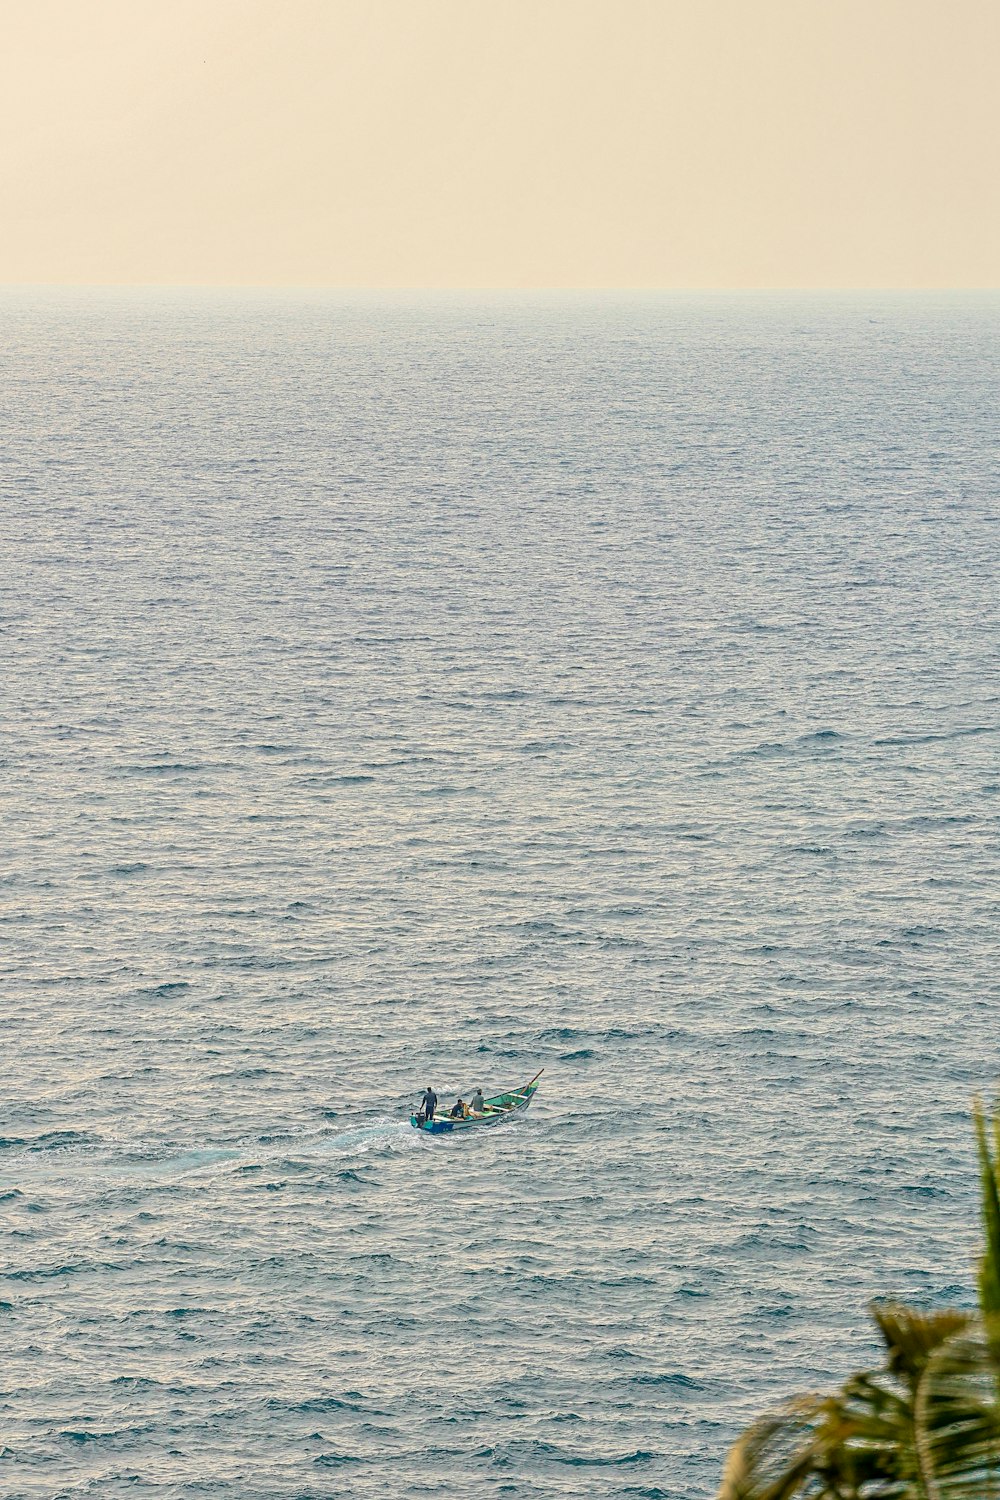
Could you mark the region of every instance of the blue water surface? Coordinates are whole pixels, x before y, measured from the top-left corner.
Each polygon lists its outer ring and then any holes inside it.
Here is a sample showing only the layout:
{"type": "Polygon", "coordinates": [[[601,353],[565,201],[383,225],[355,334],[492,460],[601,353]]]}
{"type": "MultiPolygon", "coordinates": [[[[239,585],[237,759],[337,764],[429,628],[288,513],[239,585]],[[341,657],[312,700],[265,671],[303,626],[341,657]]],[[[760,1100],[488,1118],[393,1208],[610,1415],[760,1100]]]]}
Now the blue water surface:
{"type": "Polygon", "coordinates": [[[316,294],[9,291],[0,298],[0,985],[4,1042],[0,1075],[0,1484],[13,1500],[497,1496],[520,1500],[702,1500],[714,1492],[727,1443],[758,1410],[787,1392],[830,1385],[876,1352],[864,1305],[875,1294],[969,1303],[977,1233],[969,1103],[998,1076],[1000,297],[340,297],[316,294]],[[540,1095],[521,1120],[459,1139],[421,1139],[405,1118],[427,1082],[443,1096],[519,1084],[545,1066],[540,1095]]]}

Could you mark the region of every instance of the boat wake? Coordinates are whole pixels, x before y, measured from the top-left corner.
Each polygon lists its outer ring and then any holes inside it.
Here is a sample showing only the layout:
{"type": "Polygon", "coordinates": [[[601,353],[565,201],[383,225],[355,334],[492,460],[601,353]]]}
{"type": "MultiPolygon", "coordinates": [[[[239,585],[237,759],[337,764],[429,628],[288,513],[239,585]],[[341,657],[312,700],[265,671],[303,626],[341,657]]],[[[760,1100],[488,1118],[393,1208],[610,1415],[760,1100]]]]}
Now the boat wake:
{"type": "Polygon", "coordinates": [[[20,1140],[5,1152],[5,1168],[10,1187],[21,1189],[89,1178],[106,1186],[166,1186],[172,1179],[198,1174],[223,1176],[265,1170],[277,1165],[321,1172],[328,1161],[394,1154],[419,1147],[420,1141],[408,1122],[383,1117],[337,1131],[326,1128],[219,1143],[145,1142],[141,1141],[61,1142],[43,1152],[20,1140]]]}
{"type": "Polygon", "coordinates": [[[410,1150],[420,1146],[420,1137],[407,1121],[385,1118],[327,1135],[322,1143],[323,1151],[340,1156],[350,1156],[410,1150]]]}

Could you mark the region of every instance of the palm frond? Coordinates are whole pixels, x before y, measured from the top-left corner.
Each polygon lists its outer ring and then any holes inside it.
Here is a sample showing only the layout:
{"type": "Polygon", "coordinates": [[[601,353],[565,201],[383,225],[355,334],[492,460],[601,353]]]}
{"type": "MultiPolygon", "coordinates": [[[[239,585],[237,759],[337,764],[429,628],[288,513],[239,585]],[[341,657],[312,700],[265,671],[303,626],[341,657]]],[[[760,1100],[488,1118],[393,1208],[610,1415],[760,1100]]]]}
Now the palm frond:
{"type": "Polygon", "coordinates": [[[986,1324],[970,1325],[940,1346],[929,1358],[917,1391],[914,1409],[916,1442],[928,1500],[997,1500],[1000,1495],[1000,1407],[997,1400],[997,1378],[1000,1371],[1000,1330],[996,1319],[986,1324]]]}
{"type": "Polygon", "coordinates": [[[760,1419],[741,1436],[728,1455],[717,1500],[798,1500],[802,1497],[818,1500],[826,1493],[816,1486],[815,1470],[817,1429],[827,1406],[822,1398],[806,1396],[795,1399],[779,1410],[760,1419]]]}
{"type": "Polygon", "coordinates": [[[928,1359],[935,1349],[970,1323],[971,1315],[954,1309],[948,1309],[926,1312],[897,1303],[887,1302],[871,1304],[870,1312],[879,1329],[886,1347],[888,1369],[912,1387],[920,1377],[928,1359]]]}
{"type": "MultiPolygon", "coordinates": [[[[947,1459],[950,1484],[958,1486],[964,1474],[981,1475],[989,1430],[978,1418],[949,1450],[945,1440],[948,1392],[952,1390],[952,1414],[958,1411],[963,1388],[968,1395],[971,1365],[959,1363],[957,1352],[945,1360],[943,1351],[959,1348],[962,1339],[973,1339],[978,1327],[968,1313],[952,1310],[927,1313],[898,1304],[884,1304],[871,1309],[886,1346],[885,1368],[855,1374],[835,1396],[801,1398],[755,1424],[736,1444],[729,1455],[718,1500],[969,1500],[969,1491],[940,1489],[936,1471],[947,1459]],[[926,1427],[928,1411],[937,1418],[932,1435],[926,1427]],[[966,1373],[965,1388],[958,1382],[958,1369],[966,1373]]],[[[995,1500],[988,1489],[981,1500],[995,1500]]]]}
{"type": "Polygon", "coordinates": [[[982,1211],[985,1245],[979,1268],[979,1288],[981,1309],[984,1317],[989,1318],[1000,1313],[1000,1186],[997,1181],[1000,1170],[1000,1111],[995,1111],[992,1120],[993,1149],[991,1145],[982,1101],[977,1099],[973,1108],[981,1175],[982,1211]]]}
{"type": "Polygon", "coordinates": [[[959,1310],[921,1311],[890,1302],[871,1307],[885,1347],[883,1367],[854,1375],[835,1395],[801,1397],[755,1423],[734,1445],[728,1457],[717,1500],[1000,1500],[1000,1105],[989,1118],[977,1100],[975,1126],[980,1168],[985,1245],[979,1266],[980,1318],[959,1310]]]}

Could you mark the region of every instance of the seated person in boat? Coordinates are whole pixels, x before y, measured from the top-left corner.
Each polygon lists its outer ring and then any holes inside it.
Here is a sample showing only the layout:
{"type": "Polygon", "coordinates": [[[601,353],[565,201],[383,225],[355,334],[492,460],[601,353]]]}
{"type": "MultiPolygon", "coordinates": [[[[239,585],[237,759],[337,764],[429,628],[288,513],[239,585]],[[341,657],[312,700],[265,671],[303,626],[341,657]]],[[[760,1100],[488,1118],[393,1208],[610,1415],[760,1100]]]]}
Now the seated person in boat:
{"type": "Polygon", "coordinates": [[[469,1107],[460,1097],[450,1111],[450,1119],[460,1118],[464,1119],[469,1117],[469,1107]]]}
{"type": "Polygon", "coordinates": [[[484,1110],[484,1099],[482,1093],[481,1088],[477,1088],[469,1104],[469,1108],[473,1114],[481,1114],[484,1110]]]}

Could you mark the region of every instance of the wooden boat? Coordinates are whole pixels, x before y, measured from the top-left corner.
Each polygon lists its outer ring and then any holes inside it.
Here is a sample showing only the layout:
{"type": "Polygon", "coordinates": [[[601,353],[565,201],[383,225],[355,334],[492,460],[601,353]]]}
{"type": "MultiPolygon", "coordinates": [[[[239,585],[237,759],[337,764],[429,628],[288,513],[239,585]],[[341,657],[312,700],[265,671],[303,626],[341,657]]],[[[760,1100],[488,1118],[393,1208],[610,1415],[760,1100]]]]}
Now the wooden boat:
{"type": "Polygon", "coordinates": [[[537,1089],[543,1069],[521,1089],[511,1090],[484,1099],[483,1112],[455,1118],[437,1111],[429,1122],[416,1114],[409,1119],[412,1126],[427,1133],[441,1134],[493,1125],[528,1107],[537,1089]]]}

